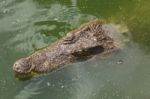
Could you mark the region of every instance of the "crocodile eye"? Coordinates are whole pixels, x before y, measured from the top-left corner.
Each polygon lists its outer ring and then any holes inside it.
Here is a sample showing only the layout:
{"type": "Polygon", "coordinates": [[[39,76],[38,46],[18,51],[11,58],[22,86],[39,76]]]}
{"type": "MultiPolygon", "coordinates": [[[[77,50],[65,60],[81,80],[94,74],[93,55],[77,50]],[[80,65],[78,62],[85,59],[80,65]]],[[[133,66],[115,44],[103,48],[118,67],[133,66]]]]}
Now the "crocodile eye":
{"type": "Polygon", "coordinates": [[[71,41],[76,37],[72,34],[68,34],[64,40],[65,41],[71,41]]]}
{"type": "Polygon", "coordinates": [[[64,42],[62,43],[67,44],[71,44],[75,42],[76,40],[75,39],[75,35],[74,35],[70,33],[69,32],[65,38],[64,37],[64,42]]]}

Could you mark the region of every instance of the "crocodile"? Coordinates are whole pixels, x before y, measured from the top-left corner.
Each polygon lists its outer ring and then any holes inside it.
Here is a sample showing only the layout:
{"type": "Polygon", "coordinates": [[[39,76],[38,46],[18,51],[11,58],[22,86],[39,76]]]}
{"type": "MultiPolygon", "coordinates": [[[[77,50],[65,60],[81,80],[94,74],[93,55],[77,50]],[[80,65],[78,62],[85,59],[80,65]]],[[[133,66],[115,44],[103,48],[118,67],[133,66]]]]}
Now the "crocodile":
{"type": "Polygon", "coordinates": [[[43,73],[50,72],[66,66],[64,65],[80,62],[86,61],[97,55],[101,55],[105,53],[109,53],[114,51],[116,50],[120,50],[120,46],[119,45],[121,40],[120,39],[120,34],[118,37],[117,29],[108,25],[106,22],[99,20],[95,20],[84,24],[80,27],[79,28],[69,32],[64,37],[57,41],[42,49],[35,52],[31,55],[27,57],[22,58],[16,61],[13,66],[13,71],[18,75],[24,75],[31,74],[31,72],[39,73],[43,73]]]}

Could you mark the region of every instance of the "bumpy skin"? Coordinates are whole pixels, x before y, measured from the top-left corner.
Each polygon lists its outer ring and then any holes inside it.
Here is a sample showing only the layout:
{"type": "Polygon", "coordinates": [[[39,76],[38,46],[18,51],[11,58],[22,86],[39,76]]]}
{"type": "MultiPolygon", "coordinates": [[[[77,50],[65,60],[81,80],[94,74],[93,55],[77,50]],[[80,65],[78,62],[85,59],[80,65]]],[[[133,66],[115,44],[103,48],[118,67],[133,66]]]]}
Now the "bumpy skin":
{"type": "Polygon", "coordinates": [[[30,56],[25,58],[21,58],[20,60],[16,61],[13,67],[13,69],[16,73],[21,74],[27,74],[33,72],[41,73],[58,69],[59,68],[64,66],[64,65],[73,63],[89,59],[98,54],[100,54],[108,52],[118,48],[115,44],[116,40],[117,39],[113,37],[115,33],[114,34],[115,30],[114,28],[111,28],[101,21],[97,20],[90,22],[82,26],[78,29],[72,31],[68,33],[67,34],[66,36],[53,44],[49,45],[48,47],[38,51],[34,53],[30,56]]]}

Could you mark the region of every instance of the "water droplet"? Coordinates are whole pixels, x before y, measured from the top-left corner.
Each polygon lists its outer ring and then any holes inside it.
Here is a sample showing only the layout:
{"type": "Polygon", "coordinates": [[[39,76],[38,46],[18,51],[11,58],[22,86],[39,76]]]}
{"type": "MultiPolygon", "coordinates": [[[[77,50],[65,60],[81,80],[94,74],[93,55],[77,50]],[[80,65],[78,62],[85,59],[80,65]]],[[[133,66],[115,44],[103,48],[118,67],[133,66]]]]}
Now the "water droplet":
{"type": "Polygon", "coordinates": [[[62,88],[64,88],[63,84],[61,87],[62,88]]]}
{"type": "Polygon", "coordinates": [[[48,81],[47,84],[47,86],[50,86],[51,85],[48,81]]]}
{"type": "Polygon", "coordinates": [[[122,64],[123,62],[123,60],[120,60],[116,63],[118,64],[122,64]]]}

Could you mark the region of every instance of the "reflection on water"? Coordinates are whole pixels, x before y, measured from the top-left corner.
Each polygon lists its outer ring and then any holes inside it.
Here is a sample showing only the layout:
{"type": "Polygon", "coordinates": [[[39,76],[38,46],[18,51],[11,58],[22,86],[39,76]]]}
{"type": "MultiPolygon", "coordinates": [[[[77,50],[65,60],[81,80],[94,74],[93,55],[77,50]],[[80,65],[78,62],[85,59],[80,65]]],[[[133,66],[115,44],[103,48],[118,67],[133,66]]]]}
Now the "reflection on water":
{"type": "Polygon", "coordinates": [[[140,46],[148,52],[150,51],[150,42],[149,44],[150,40],[149,38],[150,36],[150,32],[149,34],[150,30],[149,28],[150,24],[150,17],[149,19],[150,13],[150,7],[149,9],[150,4],[149,1],[145,0],[141,1],[143,0],[132,0],[137,2],[134,2],[134,4],[136,6],[132,6],[130,7],[129,5],[129,8],[124,10],[124,11],[119,12],[117,15],[117,17],[114,16],[115,20],[117,20],[119,22],[124,21],[122,22],[126,23],[132,35],[132,39],[139,44],[140,44],[140,46]]]}
{"type": "Polygon", "coordinates": [[[150,23],[150,17],[149,19],[150,14],[150,10],[148,6],[150,6],[150,3],[149,2],[145,0],[145,2],[140,2],[136,9],[135,8],[135,12],[131,15],[134,16],[133,18],[128,21],[128,24],[133,36],[133,40],[137,42],[143,46],[141,47],[145,47],[147,51],[150,51],[150,38],[149,40],[150,34],[150,27],[149,29],[150,23]]]}
{"type": "Polygon", "coordinates": [[[107,60],[103,59],[104,60],[95,59],[84,63],[80,63],[74,64],[65,69],[50,74],[42,75],[38,77],[34,78],[25,85],[23,89],[17,94],[16,99],[28,99],[30,96],[30,99],[40,99],[40,97],[50,97],[58,99],[62,98],[63,95],[64,99],[97,99],[121,99],[119,98],[126,99],[142,99],[146,97],[146,99],[150,98],[149,91],[149,86],[150,88],[149,81],[150,83],[149,74],[149,66],[150,62],[148,61],[150,56],[145,55],[138,47],[134,46],[131,43],[130,48],[127,48],[121,52],[117,53],[113,55],[113,58],[109,57],[108,58],[107,60]],[[120,64],[120,60],[122,61],[120,64]]]}
{"type": "Polygon", "coordinates": [[[150,99],[150,67],[149,69],[150,61],[149,63],[150,56],[149,54],[145,55],[145,51],[149,52],[150,41],[149,26],[150,20],[149,16],[150,12],[149,6],[150,2],[145,0],[119,0],[95,0],[94,2],[89,0],[20,0],[1,0],[0,3],[0,71],[0,99],[45,99],[49,98],[56,99],[150,99]],[[115,53],[111,56],[109,56],[104,59],[94,59],[87,62],[74,64],[66,68],[59,71],[47,74],[41,75],[30,80],[24,81],[19,81],[14,78],[12,70],[12,65],[17,58],[28,55],[34,51],[40,48],[44,47],[53,42],[64,36],[67,32],[77,27],[81,24],[90,20],[96,19],[97,18],[102,18],[114,23],[121,24],[125,25],[129,29],[131,37],[129,42],[125,48],[120,53],[115,53]]]}
{"type": "Polygon", "coordinates": [[[15,98],[16,99],[28,99],[32,96],[35,95],[40,94],[40,92],[36,92],[40,89],[39,87],[41,86],[37,86],[42,82],[40,81],[41,82],[32,83],[32,82],[28,84],[28,85],[24,87],[24,89],[19,92],[20,93],[16,95],[15,98]]]}
{"type": "Polygon", "coordinates": [[[118,0],[120,1],[116,0],[94,0],[94,2],[89,0],[78,0],[78,6],[82,12],[83,13],[87,13],[93,15],[94,15],[101,18],[109,18],[113,16],[119,12],[119,13],[123,11],[121,10],[134,9],[134,3],[136,3],[132,1],[134,0],[118,0]]]}

